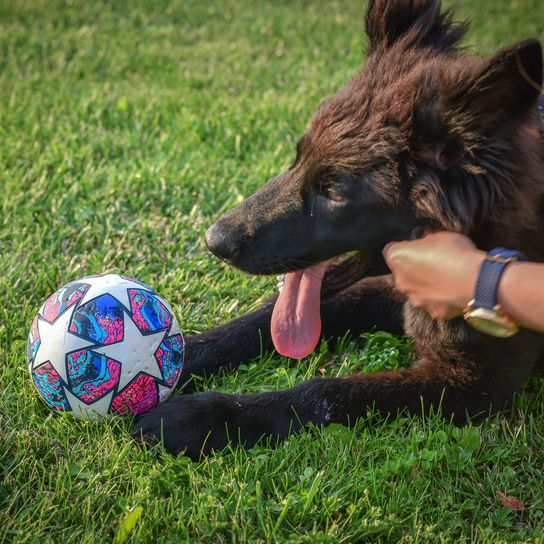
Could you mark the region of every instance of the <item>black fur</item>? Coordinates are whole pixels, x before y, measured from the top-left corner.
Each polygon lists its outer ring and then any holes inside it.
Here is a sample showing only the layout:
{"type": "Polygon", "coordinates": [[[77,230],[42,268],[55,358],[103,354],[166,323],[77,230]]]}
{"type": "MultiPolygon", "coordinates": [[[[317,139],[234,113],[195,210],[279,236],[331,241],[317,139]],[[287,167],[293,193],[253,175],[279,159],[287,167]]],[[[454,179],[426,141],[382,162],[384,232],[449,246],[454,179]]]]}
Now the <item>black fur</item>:
{"type": "MultiPolygon", "coordinates": [[[[543,262],[544,146],[536,103],[542,82],[542,52],[539,42],[530,39],[510,46],[488,59],[469,57],[457,49],[467,25],[453,23],[451,12],[441,12],[438,0],[374,0],[369,3],[366,20],[370,55],[364,67],[344,89],[322,104],[298,147],[294,165],[213,225],[206,235],[210,249],[228,263],[252,273],[274,273],[303,268],[347,251],[361,251],[365,258],[353,259],[327,276],[322,293],[323,336],[329,338],[379,329],[412,336],[418,359],[410,369],[337,379],[316,379],[284,391],[255,395],[225,395],[213,392],[179,396],[150,411],[135,424],[134,435],[152,443],[163,439],[167,450],[195,457],[234,442],[249,447],[261,440],[278,441],[310,424],[353,423],[373,407],[386,416],[404,410],[414,414],[440,405],[443,415],[456,421],[507,407],[543,353],[544,335],[524,330],[511,339],[498,339],[478,333],[459,318],[447,322],[435,321],[406,302],[383,273],[383,262],[377,257],[387,241],[410,238],[429,229],[463,231],[484,250],[499,245],[522,250],[533,261],[543,262]],[[349,282],[336,279],[350,271],[349,282]]],[[[206,374],[235,366],[273,348],[270,333],[273,299],[261,309],[211,331],[187,338],[187,362],[182,381],[189,383],[191,374],[206,374]]]]}

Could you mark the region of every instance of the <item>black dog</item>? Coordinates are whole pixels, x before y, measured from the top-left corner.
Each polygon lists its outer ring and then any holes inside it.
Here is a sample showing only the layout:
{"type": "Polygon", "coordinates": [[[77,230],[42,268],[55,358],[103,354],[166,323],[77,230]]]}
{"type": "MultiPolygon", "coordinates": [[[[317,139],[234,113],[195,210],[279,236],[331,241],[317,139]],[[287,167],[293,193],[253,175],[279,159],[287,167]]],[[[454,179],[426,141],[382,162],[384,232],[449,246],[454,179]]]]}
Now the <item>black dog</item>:
{"type": "Polygon", "coordinates": [[[419,360],[406,370],[336,379],[315,379],[288,390],[254,395],[226,395],[213,392],[179,396],[149,412],[137,422],[133,433],[151,443],[162,438],[166,449],[195,457],[234,442],[249,447],[261,440],[280,440],[308,425],[351,424],[373,407],[385,415],[404,410],[414,413],[439,404],[443,415],[460,422],[471,416],[505,408],[534,368],[544,349],[544,335],[524,330],[510,339],[499,339],[476,332],[460,318],[445,322],[432,320],[427,314],[410,306],[394,288],[379,256],[386,242],[410,238],[429,230],[452,230],[468,234],[482,250],[500,245],[521,250],[533,261],[544,261],[544,145],[537,103],[542,82],[542,50],[537,40],[526,40],[507,47],[488,59],[469,57],[457,49],[468,25],[453,23],[450,12],[442,12],[439,0],[371,0],[365,17],[370,50],[366,64],[348,85],[320,106],[307,133],[300,140],[294,165],[209,228],[205,238],[211,251],[226,262],[253,274],[289,273],[281,295],[257,311],[208,332],[187,338],[187,366],[183,378],[237,365],[273,348],[293,357],[305,356],[320,339],[378,329],[412,336],[419,360]],[[354,250],[361,253],[336,264],[329,259],[354,250]]]}

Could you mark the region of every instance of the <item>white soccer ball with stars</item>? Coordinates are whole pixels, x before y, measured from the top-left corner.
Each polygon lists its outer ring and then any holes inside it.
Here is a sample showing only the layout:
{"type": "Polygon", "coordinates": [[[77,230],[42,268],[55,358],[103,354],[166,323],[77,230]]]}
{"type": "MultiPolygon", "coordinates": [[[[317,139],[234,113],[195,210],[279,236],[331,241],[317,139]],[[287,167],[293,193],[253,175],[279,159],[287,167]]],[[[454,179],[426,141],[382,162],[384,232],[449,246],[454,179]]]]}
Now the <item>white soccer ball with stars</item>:
{"type": "Polygon", "coordinates": [[[85,277],[67,284],[47,299],[32,323],[27,346],[27,360],[32,378],[40,395],[51,408],[57,411],[67,411],[80,418],[93,419],[97,414],[104,416],[111,413],[141,414],[166,399],[176,386],[182,370],[184,358],[184,340],[169,304],[150,287],[134,279],[116,274],[105,274],[85,277]]]}

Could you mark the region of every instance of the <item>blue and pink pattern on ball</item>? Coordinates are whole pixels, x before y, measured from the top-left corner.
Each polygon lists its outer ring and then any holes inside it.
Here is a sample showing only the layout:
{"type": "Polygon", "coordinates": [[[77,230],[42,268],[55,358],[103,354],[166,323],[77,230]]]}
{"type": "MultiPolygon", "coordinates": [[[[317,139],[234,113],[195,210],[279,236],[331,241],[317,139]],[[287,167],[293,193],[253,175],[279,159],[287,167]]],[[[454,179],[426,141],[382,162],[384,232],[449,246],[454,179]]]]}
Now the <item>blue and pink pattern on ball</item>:
{"type": "Polygon", "coordinates": [[[182,336],[179,334],[165,339],[160,345],[155,353],[155,357],[160,367],[164,382],[170,387],[173,387],[177,380],[182,369],[184,356],[184,344],[182,336]]]}
{"type": "Polygon", "coordinates": [[[107,357],[105,355],[96,353],[89,349],[72,352],[67,358],[67,368],[68,380],[71,391],[77,398],[87,403],[91,403],[103,397],[112,391],[117,385],[121,371],[121,363],[107,357]]]}
{"type": "Polygon", "coordinates": [[[111,406],[112,411],[122,414],[128,413],[134,415],[141,414],[146,412],[159,403],[159,395],[158,386],[155,380],[152,376],[145,374],[140,374],[113,399],[111,406]]]}
{"type": "Polygon", "coordinates": [[[38,324],[38,316],[35,317],[32,323],[31,328],[27,342],[27,361],[30,366],[33,362],[40,345],[40,340],[38,324]]]}
{"type": "Polygon", "coordinates": [[[172,316],[165,306],[161,303],[157,297],[147,291],[136,289],[129,289],[129,295],[133,320],[138,328],[142,332],[154,332],[170,328],[172,321],[172,316]]]}
{"type": "Polygon", "coordinates": [[[31,371],[33,380],[36,387],[40,394],[50,407],[58,411],[71,409],[70,405],[64,393],[61,378],[51,363],[47,362],[31,371]]]}
{"type": "Polygon", "coordinates": [[[56,292],[47,299],[43,307],[42,316],[47,322],[52,323],[67,309],[83,298],[90,287],[90,285],[76,281],[67,285],[56,292]]]}
{"type": "Polygon", "coordinates": [[[74,312],[70,326],[70,331],[87,340],[106,345],[122,341],[124,333],[124,321],[123,308],[120,302],[112,296],[108,294],[104,294],[78,307],[74,312]]]}
{"type": "Polygon", "coordinates": [[[115,274],[101,274],[76,280],[64,286],[46,300],[32,324],[26,348],[29,368],[36,388],[49,407],[56,411],[73,411],[78,418],[76,407],[83,403],[91,410],[80,417],[90,417],[94,410],[97,414],[118,413],[141,414],[155,406],[169,395],[179,380],[184,363],[184,342],[169,305],[149,286],[132,278],[115,274]]]}

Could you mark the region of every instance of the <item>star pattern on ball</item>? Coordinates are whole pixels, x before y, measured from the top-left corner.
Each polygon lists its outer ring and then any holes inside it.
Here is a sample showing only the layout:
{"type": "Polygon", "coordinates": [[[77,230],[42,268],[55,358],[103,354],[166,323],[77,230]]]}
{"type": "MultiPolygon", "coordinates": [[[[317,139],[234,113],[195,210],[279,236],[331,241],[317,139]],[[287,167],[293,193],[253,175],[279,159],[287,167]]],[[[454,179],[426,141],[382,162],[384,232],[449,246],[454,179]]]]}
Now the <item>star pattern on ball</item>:
{"type": "MultiPolygon", "coordinates": [[[[125,319],[125,333],[126,337],[131,339],[130,346],[132,351],[131,356],[134,357],[134,363],[130,365],[123,365],[121,369],[121,374],[119,380],[118,390],[120,391],[141,372],[148,374],[162,381],[163,379],[162,373],[158,363],[155,357],[155,353],[161,343],[167,335],[167,331],[163,330],[157,332],[142,334],[131,318],[125,319]],[[144,365],[143,361],[149,361],[149,363],[144,365]]],[[[106,356],[117,361],[121,362],[127,358],[127,346],[124,341],[112,344],[96,346],[92,348],[93,351],[106,356]]]]}
{"type": "Polygon", "coordinates": [[[177,322],[174,321],[170,329],[169,334],[170,336],[181,335],[181,331],[178,325],[177,326],[177,322]]]}
{"type": "Polygon", "coordinates": [[[183,364],[184,346],[182,334],[176,323],[171,306],[151,288],[132,278],[110,273],[94,276],[88,276],[71,282],[59,289],[42,306],[31,327],[27,357],[32,378],[39,393],[50,407],[58,411],[67,410],[77,417],[93,419],[99,414],[120,413],[143,413],[166,398],[176,385],[183,364]]]}
{"type": "Polygon", "coordinates": [[[170,313],[173,318],[173,321],[169,332],[169,336],[174,336],[178,334],[181,334],[181,331],[175,319],[175,315],[172,308],[168,302],[158,294],[153,295],[163,304],[170,313]]]}
{"type": "Polygon", "coordinates": [[[68,389],[64,388],[64,392],[69,402],[71,408],[75,415],[93,420],[98,416],[106,413],[111,403],[114,393],[113,391],[97,401],[90,405],[87,404],[79,399],[71,393],[68,389]]]}
{"type": "Polygon", "coordinates": [[[80,302],[81,305],[97,297],[106,293],[120,302],[127,310],[131,309],[130,299],[128,292],[129,289],[144,289],[140,283],[123,278],[122,280],[117,274],[105,274],[100,276],[82,278],[79,282],[90,285],[90,287],[85,295],[80,302]]]}
{"type": "Polygon", "coordinates": [[[41,341],[33,363],[33,369],[49,361],[53,366],[63,381],[67,382],[66,359],[66,353],[80,349],[85,349],[94,344],[93,343],[82,339],[68,332],[70,323],[75,306],[72,306],[66,310],[51,324],[41,317],[38,320],[38,330],[41,341]],[[45,341],[50,337],[55,338],[64,338],[64,342],[49,342],[45,341]]]}

